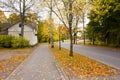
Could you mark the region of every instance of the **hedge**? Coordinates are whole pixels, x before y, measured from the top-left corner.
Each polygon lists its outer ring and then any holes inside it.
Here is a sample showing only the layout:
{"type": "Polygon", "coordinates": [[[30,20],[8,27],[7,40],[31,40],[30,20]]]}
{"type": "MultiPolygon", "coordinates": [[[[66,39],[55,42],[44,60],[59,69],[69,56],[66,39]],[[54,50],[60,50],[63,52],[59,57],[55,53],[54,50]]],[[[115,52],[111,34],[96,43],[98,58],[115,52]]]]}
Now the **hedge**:
{"type": "Polygon", "coordinates": [[[13,39],[12,42],[12,47],[15,48],[22,48],[30,46],[29,45],[29,41],[24,39],[25,38],[20,37],[22,38],[20,38],[17,37],[13,39]]]}
{"type": "Polygon", "coordinates": [[[30,46],[29,45],[29,41],[21,37],[16,37],[9,35],[0,35],[0,47],[9,48],[22,48],[30,46]]]}

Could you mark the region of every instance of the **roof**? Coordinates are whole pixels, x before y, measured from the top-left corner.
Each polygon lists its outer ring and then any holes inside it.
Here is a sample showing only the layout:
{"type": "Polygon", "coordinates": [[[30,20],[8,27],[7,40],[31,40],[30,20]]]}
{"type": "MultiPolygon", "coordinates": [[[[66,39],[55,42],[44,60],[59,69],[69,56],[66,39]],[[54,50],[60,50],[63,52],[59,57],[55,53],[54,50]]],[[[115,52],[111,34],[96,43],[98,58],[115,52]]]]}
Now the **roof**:
{"type": "Polygon", "coordinates": [[[10,24],[11,23],[3,23],[1,29],[1,31],[7,30],[9,28],[10,24]]]}
{"type": "Polygon", "coordinates": [[[0,34],[6,35],[7,33],[8,35],[8,29],[10,25],[10,23],[3,23],[2,25],[0,34]]]}
{"type": "MultiPolygon", "coordinates": [[[[7,22],[8,23],[3,23],[2,27],[1,28],[1,33],[0,31],[1,34],[5,32],[7,32],[8,29],[16,24],[20,23],[20,21],[12,24],[7,22]]],[[[33,22],[29,22],[31,23],[25,23],[25,25],[27,25],[33,29],[37,30],[38,28],[37,29],[37,24],[33,22]]]]}
{"type": "Polygon", "coordinates": [[[24,24],[32,28],[33,29],[38,30],[37,25],[37,24],[33,22],[31,23],[26,23],[24,24]]]}

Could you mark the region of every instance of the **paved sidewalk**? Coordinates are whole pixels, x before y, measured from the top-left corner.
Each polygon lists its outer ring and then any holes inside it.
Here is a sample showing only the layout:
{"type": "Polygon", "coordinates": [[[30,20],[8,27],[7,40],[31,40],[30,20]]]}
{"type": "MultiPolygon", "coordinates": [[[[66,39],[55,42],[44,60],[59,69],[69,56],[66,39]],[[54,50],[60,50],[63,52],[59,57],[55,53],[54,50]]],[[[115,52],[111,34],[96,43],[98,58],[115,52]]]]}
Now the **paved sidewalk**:
{"type": "Polygon", "coordinates": [[[34,52],[33,50],[33,54],[20,65],[17,69],[12,72],[6,80],[67,80],[66,75],[65,77],[64,73],[59,67],[56,62],[56,61],[51,52],[47,46],[46,44],[44,44],[40,45],[34,52]]]}

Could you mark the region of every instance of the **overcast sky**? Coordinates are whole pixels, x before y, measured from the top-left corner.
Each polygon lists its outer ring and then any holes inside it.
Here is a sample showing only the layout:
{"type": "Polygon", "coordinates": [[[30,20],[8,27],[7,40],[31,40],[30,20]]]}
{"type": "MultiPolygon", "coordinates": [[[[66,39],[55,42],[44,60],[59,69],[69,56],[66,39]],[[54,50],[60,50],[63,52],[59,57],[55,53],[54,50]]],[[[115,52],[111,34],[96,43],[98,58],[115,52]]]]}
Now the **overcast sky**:
{"type": "MultiPolygon", "coordinates": [[[[49,9],[44,7],[40,4],[38,0],[35,0],[35,4],[32,8],[31,6],[31,9],[33,13],[38,13],[38,15],[40,19],[40,20],[44,20],[49,18],[49,9]]],[[[53,14],[53,18],[57,25],[58,23],[59,25],[60,21],[54,13],[53,14]]],[[[87,19],[87,15],[85,18],[85,24],[86,24],[90,21],[87,19]]],[[[11,12],[5,12],[5,15],[8,17],[10,13],[11,12]]],[[[79,23],[78,27],[82,27],[84,25],[81,23],[79,23]]]]}

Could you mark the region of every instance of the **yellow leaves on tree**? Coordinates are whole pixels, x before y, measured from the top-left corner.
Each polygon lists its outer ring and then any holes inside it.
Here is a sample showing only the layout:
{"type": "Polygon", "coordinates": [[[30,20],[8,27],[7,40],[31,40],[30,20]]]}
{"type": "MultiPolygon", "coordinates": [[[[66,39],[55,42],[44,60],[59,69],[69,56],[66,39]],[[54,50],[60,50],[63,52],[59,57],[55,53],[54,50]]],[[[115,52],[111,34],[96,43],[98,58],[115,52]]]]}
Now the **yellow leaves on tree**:
{"type": "Polygon", "coordinates": [[[2,23],[6,21],[7,19],[3,11],[1,9],[0,12],[0,22],[2,23]]]}

